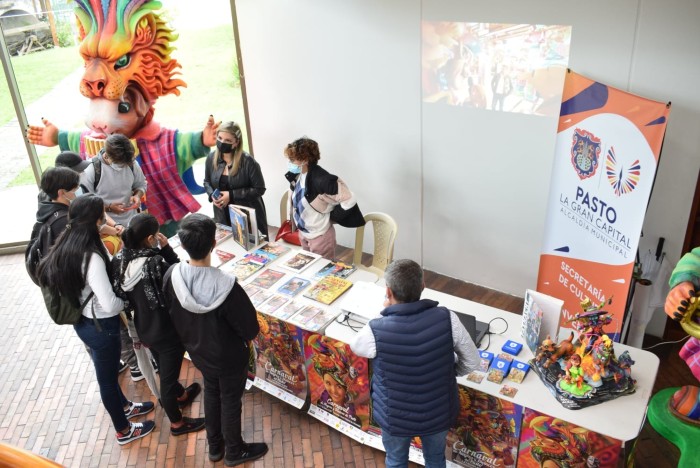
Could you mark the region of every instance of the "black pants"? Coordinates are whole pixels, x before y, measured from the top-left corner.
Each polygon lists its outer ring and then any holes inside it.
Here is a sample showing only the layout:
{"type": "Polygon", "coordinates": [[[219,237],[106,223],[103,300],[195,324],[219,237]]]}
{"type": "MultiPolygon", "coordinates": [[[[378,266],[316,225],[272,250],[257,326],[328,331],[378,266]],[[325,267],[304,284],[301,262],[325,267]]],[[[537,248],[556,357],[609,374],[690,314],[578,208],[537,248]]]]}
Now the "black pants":
{"type": "Polygon", "coordinates": [[[182,420],[182,414],[179,408],[177,398],[183,395],[185,390],[178,380],[185,351],[184,347],[180,342],[170,345],[160,345],[156,348],[151,346],[150,350],[159,367],[161,403],[171,423],[176,423],[182,420]]]}
{"type": "Polygon", "coordinates": [[[244,369],[239,375],[213,376],[202,372],[204,380],[204,401],[206,430],[211,452],[219,452],[224,444],[227,453],[237,453],[243,444],[241,423],[242,399],[246,381],[246,372],[244,369]]]}

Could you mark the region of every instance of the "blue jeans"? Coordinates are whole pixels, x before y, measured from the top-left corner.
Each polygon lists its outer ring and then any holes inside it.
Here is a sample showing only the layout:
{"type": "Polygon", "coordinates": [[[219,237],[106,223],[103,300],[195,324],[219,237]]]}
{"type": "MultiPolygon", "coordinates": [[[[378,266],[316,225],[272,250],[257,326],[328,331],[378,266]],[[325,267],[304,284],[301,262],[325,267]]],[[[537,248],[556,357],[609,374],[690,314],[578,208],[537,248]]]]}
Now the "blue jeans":
{"type": "MultiPolygon", "coordinates": [[[[412,437],[406,437],[392,436],[382,428],[382,440],[386,453],[386,468],[403,468],[407,467],[408,463],[409,448],[412,437]]],[[[425,436],[421,436],[422,446],[425,463],[426,468],[446,467],[446,460],[445,456],[447,431],[443,431],[435,434],[425,436]]]]}
{"type": "Polygon", "coordinates": [[[123,394],[118,381],[121,344],[120,337],[120,320],[118,315],[113,317],[98,320],[102,330],[98,331],[93,320],[83,316],[80,322],[74,325],[74,329],[79,337],[89,349],[95,370],[97,381],[99,386],[102,403],[110,416],[115,430],[122,431],[130,427],[123,408],[129,403],[123,394]]]}

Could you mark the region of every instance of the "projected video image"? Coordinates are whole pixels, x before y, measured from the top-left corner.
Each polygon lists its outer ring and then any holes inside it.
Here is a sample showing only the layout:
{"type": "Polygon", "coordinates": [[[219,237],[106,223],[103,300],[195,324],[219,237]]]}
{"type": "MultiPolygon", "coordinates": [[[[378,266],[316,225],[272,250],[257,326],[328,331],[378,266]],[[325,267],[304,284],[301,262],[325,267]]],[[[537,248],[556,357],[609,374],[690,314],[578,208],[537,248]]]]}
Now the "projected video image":
{"type": "Polygon", "coordinates": [[[422,24],[422,89],[424,102],[443,102],[450,105],[527,114],[556,116],[559,112],[561,94],[569,55],[571,26],[521,25],[454,22],[423,22],[422,24]]]}

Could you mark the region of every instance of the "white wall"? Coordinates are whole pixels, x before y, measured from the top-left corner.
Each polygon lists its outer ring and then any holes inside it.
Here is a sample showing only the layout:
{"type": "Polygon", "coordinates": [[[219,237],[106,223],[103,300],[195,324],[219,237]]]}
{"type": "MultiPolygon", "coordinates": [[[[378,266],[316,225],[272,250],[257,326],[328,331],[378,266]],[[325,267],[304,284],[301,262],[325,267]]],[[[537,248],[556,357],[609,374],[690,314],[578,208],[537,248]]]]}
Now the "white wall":
{"type": "MultiPolygon", "coordinates": [[[[421,237],[420,210],[420,73],[415,72],[420,50],[420,38],[414,31],[420,20],[419,2],[402,0],[381,1],[246,0],[236,2],[249,107],[254,151],[264,170],[268,192],[265,197],[270,224],[277,224],[279,199],[288,184],[284,178],[287,161],[283,156],[283,147],[303,134],[318,141],[321,152],[321,166],[344,179],[355,193],[363,212],[381,211],[389,213],[398,220],[401,229],[394,255],[420,260],[421,237]]],[[[354,230],[338,227],[338,241],[347,246],[354,245],[354,230]]],[[[371,251],[371,237],[367,234],[365,251],[371,251]]]]}
{"type": "MultiPolygon", "coordinates": [[[[420,102],[420,19],[568,25],[573,26],[569,68],[592,79],[653,99],[673,102],[666,139],[640,249],[655,245],[658,237],[666,237],[666,254],[674,263],[680,256],[700,162],[700,91],[700,63],[696,49],[700,41],[700,2],[689,0],[633,0],[574,2],[457,0],[429,1],[409,0],[237,0],[237,4],[255,153],[264,168],[269,188],[267,199],[273,225],[280,192],[284,189],[282,147],[303,133],[320,141],[323,167],[344,177],[357,194],[363,211],[385,211],[395,217],[400,227],[395,256],[415,258],[433,270],[517,295],[536,283],[556,126],[545,120],[527,119],[528,135],[510,139],[527,116],[499,114],[513,128],[493,127],[495,116],[485,113],[478,127],[465,128],[455,110],[454,119],[432,120],[432,110],[420,102]],[[485,174],[485,160],[492,172],[485,174]],[[473,149],[465,152],[465,140],[473,149]]],[[[341,243],[351,245],[352,231],[342,230],[341,243]]]]}

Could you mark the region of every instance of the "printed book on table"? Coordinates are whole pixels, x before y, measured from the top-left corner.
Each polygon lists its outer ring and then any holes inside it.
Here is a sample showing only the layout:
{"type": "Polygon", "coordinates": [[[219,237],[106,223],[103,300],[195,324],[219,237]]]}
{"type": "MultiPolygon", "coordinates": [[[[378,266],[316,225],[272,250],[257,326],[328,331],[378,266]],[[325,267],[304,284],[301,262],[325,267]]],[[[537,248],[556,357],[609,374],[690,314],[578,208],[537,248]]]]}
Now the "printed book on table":
{"type": "Polygon", "coordinates": [[[352,282],[348,280],[332,276],[328,276],[323,278],[304,293],[305,297],[312,299],[327,305],[333,302],[352,286],[352,282]]]}
{"type": "Polygon", "coordinates": [[[309,280],[295,276],[283,284],[277,291],[288,296],[293,297],[295,296],[303,290],[310,284],[309,280]]]}
{"type": "Polygon", "coordinates": [[[250,284],[264,289],[268,289],[272,286],[278,281],[285,276],[285,273],[271,269],[267,269],[251,281],[250,284]]]}
{"type": "Polygon", "coordinates": [[[268,261],[267,258],[258,256],[252,254],[248,254],[243,258],[239,260],[235,263],[230,271],[233,274],[237,277],[239,281],[243,281],[264,267],[268,261]]]}
{"type": "Polygon", "coordinates": [[[336,262],[330,261],[320,270],[315,275],[316,279],[320,279],[327,276],[333,276],[345,279],[356,270],[355,266],[346,264],[342,262],[336,262]]]}
{"type": "Polygon", "coordinates": [[[556,342],[558,338],[560,315],[561,315],[564,302],[561,300],[537,291],[527,289],[525,295],[521,326],[521,335],[525,340],[526,344],[533,354],[537,354],[537,348],[542,341],[548,336],[556,342]]]}
{"type": "Polygon", "coordinates": [[[223,250],[224,249],[215,248],[214,254],[212,257],[212,266],[218,267],[231,260],[236,257],[234,253],[223,250]]]}
{"type": "Polygon", "coordinates": [[[275,260],[286,253],[290,251],[290,248],[280,243],[274,242],[268,242],[259,248],[254,252],[255,254],[268,257],[271,262],[275,260]]]}
{"type": "Polygon", "coordinates": [[[229,210],[233,209],[237,210],[242,213],[246,216],[248,237],[249,244],[251,248],[258,245],[260,240],[258,228],[257,224],[256,209],[241,205],[229,205],[229,210]]]}
{"type": "Polygon", "coordinates": [[[233,236],[233,232],[231,227],[220,223],[216,223],[216,228],[215,239],[217,244],[218,244],[233,236]]]}
{"type": "Polygon", "coordinates": [[[240,245],[243,249],[248,250],[253,246],[250,242],[248,231],[248,222],[247,215],[233,206],[235,205],[228,205],[231,222],[232,235],[235,242],[240,245]]]}
{"type": "Polygon", "coordinates": [[[300,272],[304,270],[309,267],[309,265],[321,257],[322,256],[306,251],[302,251],[297,253],[287,260],[282,264],[283,267],[291,270],[296,272],[300,272]]]}

